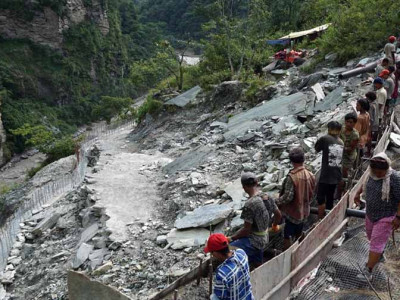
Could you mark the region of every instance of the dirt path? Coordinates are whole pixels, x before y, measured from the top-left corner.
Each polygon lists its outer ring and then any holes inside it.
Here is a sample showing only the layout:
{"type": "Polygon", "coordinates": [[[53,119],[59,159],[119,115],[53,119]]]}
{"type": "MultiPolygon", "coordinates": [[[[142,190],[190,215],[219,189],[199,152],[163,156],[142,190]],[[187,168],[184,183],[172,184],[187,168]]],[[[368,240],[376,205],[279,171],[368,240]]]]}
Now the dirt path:
{"type": "Polygon", "coordinates": [[[156,152],[154,155],[146,154],[132,153],[135,148],[124,139],[130,130],[125,130],[115,135],[112,135],[99,141],[102,152],[98,164],[100,170],[96,173],[90,175],[95,182],[92,186],[98,194],[100,199],[96,205],[105,207],[106,213],[110,218],[107,222],[107,226],[112,232],[111,236],[114,240],[122,242],[128,239],[127,225],[136,221],[143,222],[147,222],[151,216],[154,209],[154,204],[158,199],[156,184],[157,172],[152,172],[144,169],[149,165],[156,165],[161,161],[169,161],[156,152]]]}

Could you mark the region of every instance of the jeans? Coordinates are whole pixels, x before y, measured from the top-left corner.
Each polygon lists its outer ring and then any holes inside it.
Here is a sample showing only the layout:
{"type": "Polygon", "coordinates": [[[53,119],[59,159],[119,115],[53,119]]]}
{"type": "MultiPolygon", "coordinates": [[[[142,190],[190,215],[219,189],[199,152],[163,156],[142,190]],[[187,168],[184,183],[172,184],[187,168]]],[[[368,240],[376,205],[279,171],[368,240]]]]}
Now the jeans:
{"type": "Polygon", "coordinates": [[[248,257],[249,262],[250,264],[255,263],[262,263],[263,259],[263,251],[262,249],[258,249],[253,246],[252,245],[249,238],[248,237],[244,237],[234,241],[229,245],[235,247],[242,249],[243,250],[244,250],[248,257]]]}

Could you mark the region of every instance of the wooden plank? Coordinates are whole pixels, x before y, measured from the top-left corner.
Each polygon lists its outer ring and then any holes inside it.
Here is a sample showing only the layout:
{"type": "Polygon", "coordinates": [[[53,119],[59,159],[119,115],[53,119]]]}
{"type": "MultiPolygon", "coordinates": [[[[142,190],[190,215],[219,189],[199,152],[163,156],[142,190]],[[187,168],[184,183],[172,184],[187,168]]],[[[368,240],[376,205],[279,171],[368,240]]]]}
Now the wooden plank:
{"type": "Polygon", "coordinates": [[[207,272],[209,267],[210,259],[207,259],[207,260],[203,262],[201,266],[195,268],[188,273],[182,276],[166,288],[158,293],[150,297],[149,300],[158,300],[162,299],[172,293],[177,289],[195,280],[200,272],[203,276],[208,273],[205,272],[207,272]],[[201,268],[201,270],[198,269],[201,268]]]}
{"type": "MultiPolygon", "coordinates": [[[[287,250],[251,272],[251,279],[253,294],[256,299],[260,299],[271,290],[289,274],[291,270],[291,255],[293,250],[298,247],[298,241],[287,250]]],[[[287,285],[287,290],[289,294],[290,292],[290,285],[287,285]]],[[[279,299],[285,299],[283,298],[276,298],[279,299]]],[[[282,291],[286,292],[286,290],[282,291]]]]}
{"type": "Polygon", "coordinates": [[[347,203],[348,197],[348,193],[346,193],[339,202],[321,222],[314,228],[300,244],[298,248],[293,251],[292,256],[292,270],[298,267],[321,243],[338,227],[345,217],[346,213],[347,203]]]}

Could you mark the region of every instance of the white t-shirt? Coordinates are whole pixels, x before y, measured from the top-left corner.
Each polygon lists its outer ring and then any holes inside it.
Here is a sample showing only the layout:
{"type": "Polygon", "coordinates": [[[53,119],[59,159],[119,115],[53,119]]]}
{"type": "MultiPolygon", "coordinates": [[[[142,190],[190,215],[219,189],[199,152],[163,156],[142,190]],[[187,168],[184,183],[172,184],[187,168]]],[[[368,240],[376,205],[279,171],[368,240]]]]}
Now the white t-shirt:
{"type": "Polygon", "coordinates": [[[387,93],[383,86],[382,88],[376,91],[377,100],[376,98],[376,100],[379,105],[383,105],[382,106],[379,110],[379,118],[383,118],[384,114],[384,109],[386,104],[387,98],[387,93]]]}
{"type": "Polygon", "coordinates": [[[391,43],[387,43],[384,48],[384,51],[385,57],[389,59],[389,65],[394,65],[393,58],[393,53],[396,51],[395,46],[395,45],[391,43]]]}

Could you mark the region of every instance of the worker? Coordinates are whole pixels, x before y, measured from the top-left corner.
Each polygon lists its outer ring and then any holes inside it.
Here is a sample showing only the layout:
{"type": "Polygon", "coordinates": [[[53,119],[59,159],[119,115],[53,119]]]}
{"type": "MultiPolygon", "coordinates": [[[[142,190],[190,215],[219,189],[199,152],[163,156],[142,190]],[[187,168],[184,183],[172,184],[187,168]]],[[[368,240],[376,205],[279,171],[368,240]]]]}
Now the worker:
{"type": "MultiPolygon", "coordinates": [[[[354,165],[357,159],[357,151],[360,139],[359,132],[355,128],[358,118],[356,113],[352,112],[345,115],[345,127],[341,130],[340,137],[344,144],[344,149],[342,159],[342,175],[343,179],[348,180],[353,171],[354,165]]],[[[345,182],[341,181],[338,189],[340,197],[344,190],[345,182]]]]}
{"type": "Polygon", "coordinates": [[[390,75],[390,71],[388,70],[383,70],[378,76],[384,80],[384,87],[386,91],[387,95],[387,99],[386,106],[393,107],[394,105],[393,101],[392,100],[392,95],[394,91],[395,85],[394,81],[390,75]]]}
{"type": "Polygon", "coordinates": [[[288,249],[292,244],[292,240],[296,240],[302,237],[304,225],[310,213],[310,205],[315,189],[315,176],[304,167],[305,156],[302,148],[294,148],[289,153],[289,158],[293,166],[293,168],[286,177],[281,190],[280,196],[276,203],[284,215],[285,217],[284,240],[284,250],[288,249]]]}
{"type": "Polygon", "coordinates": [[[321,171],[318,186],[317,198],[318,202],[318,215],[321,220],[325,215],[325,209],[332,209],[334,200],[335,193],[337,186],[342,181],[342,160],[344,144],[339,136],[341,132],[342,125],[336,121],[330,121],[328,124],[328,134],[318,139],[315,145],[316,152],[322,152],[322,160],[321,171]]]}
{"type": "Polygon", "coordinates": [[[398,99],[397,101],[398,95],[399,86],[400,76],[400,62],[397,62],[396,65],[395,71],[393,72],[394,78],[395,87],[394,85],[394,91],[392,95],[392,100],[393,98],[396,106],[398,101],[398,99]]]}
{"type": "Polygon", "coordinates": [[[369,102],[365,99],[359,99],[357,102],[356,109],[359,113],[354,129],[358,131],[359,135],[359,147],[362,151],[365,148],[368,142],[370,134],[370,127],[371,125],[370,116],[368,112],[370,110],[370,106],[369,102]]]}
{"type": "Polygon", "coordinates": [[[376,76],[374,77],[378,77],[380,73],[384,70],[388,69],[389,65],[389,59],[385,57],[382,61],[381,64],[376,67],[376,71],[375,72],[376,76]]]}
{"type": "Polygon", "coordinates": [[[210,235],[208,239],[207,244],[204,250],[207,253],[211,253],[212,257],[221,263],[217,268],[215,272],[215,277],[213,289],[213,292],[210,298],[212,300],[255,300],[255,299],[252,293],[252,288],[250,280],[250,273],[248,259],[247,255],[242,249],[230,250],[228,240],[226,236],[220,233],[210,235]]]}
{"type": "Polygon", "coordinates": [[[396,46],[395,48],[396,37],[394,36],[390,36],[389,38],[389,42],[384,46],[384,50],[385,58],[388,58],[389,62],[389,66],[394,66],[396,62],[395,58],[396,46]]]}
{"type": "Polygon", "coordinates": [[[383,79],[379,77],[376,77],[373,82],[376,93],[377,101],[379,109],[379,123],[380,127],[384,126],[383,121],[385,113],[385,107],[387,100],[387,93],[383,85],[383,79]]]}
{"type": "Polygon", "coordinates": [[[380,153],[371,158],[368,174],[363,184],[357,192],[355,198],[355,204],[360,205],[361,193],[366,203],[366,214],[365,223],[367,236],[370,243],[369,257],[366,265],[362,272],[356,277],[362,280],[366,280],[365,275],[369,281],[372,279],[372,275],[374,268],[379,261],[392,231],[398,229],[400,225],[400,174],[391,168],[391,162],[385,153],[380,153]]]}
{"type": "MultiPolygon", "coordinates": [[[[256,175],[250,172],[242,173],[241,181],[244,191],[250,196],[243,208],[241,217],[244,221],[244,226],[235,234],[228,238],[231,246],[243,249],[248,256],[249,262],[252,266],[258,266],[262,264],[263,260],[263,253],[268,241],[268,230],[271,214],[264,203],[265,196],[263,197],[260,192],[256,175]]],[[[276,205],[272,202],[274,206],[272,209],[275,213],[275,217],[273,227],[275,230],[279,230],[278,221],[280,213],[276,205]]]]}
{"type": "Polygon", "coordinates": [[[379,110],[378,105],[376,99],[376,93],[372,91],[365,93],[366,100],[369,102],[370,106],[369,112],[370,120],[370,134],[368,142],[368,154],[370,157],[372,148],[372,143],[373,141],[377,141],[379,128],[379,110]]]}

